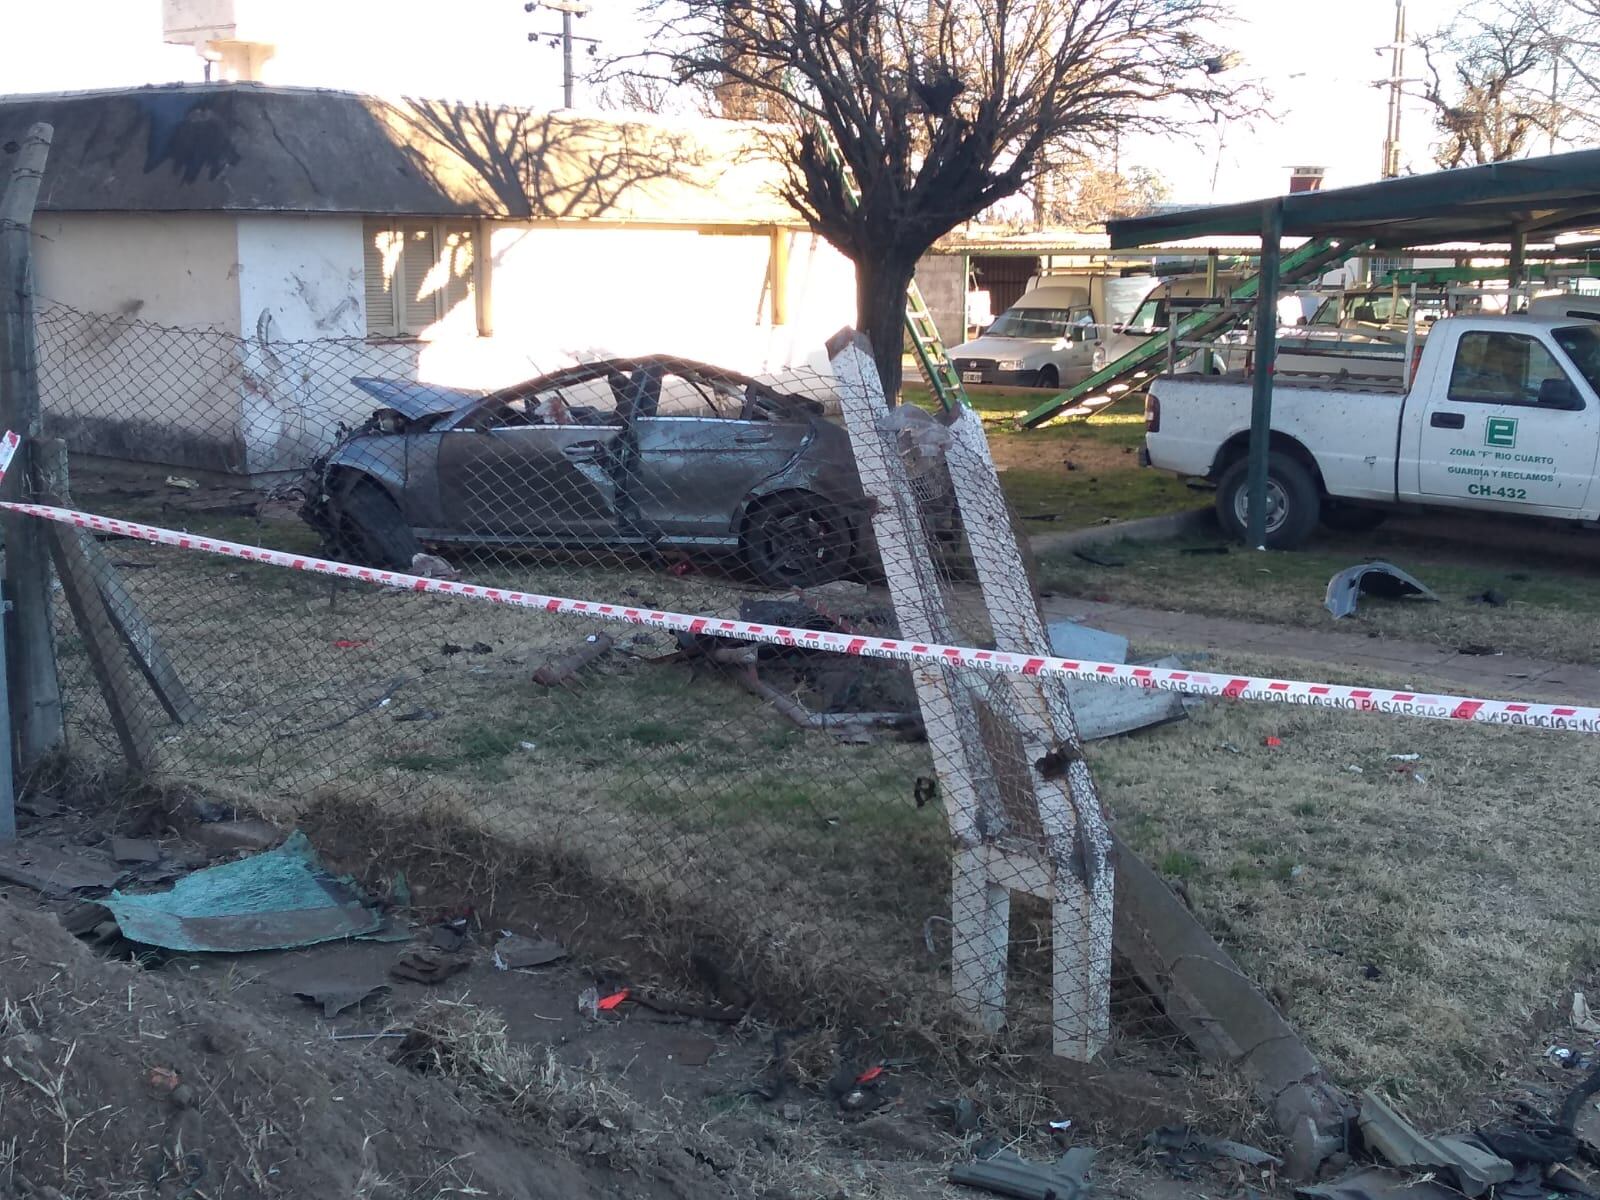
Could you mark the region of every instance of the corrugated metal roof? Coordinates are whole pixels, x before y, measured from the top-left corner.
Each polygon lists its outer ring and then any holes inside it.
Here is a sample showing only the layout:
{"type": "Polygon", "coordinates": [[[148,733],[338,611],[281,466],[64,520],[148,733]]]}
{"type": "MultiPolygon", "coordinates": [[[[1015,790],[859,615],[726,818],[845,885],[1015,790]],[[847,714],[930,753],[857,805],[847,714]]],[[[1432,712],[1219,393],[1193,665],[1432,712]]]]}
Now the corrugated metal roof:
{"type": "Polygon", "coordinates": [[[1148,246],[1184,237],[1259,234],[1265,204],[1281,202],[1284,235],[1353,239],[1396,248],[1445,243],[1508,243],[1518,235],[1551,238],[1559,232],[1600,227],[1600,150],[1593,149],[1393,179],[1359,186],[1300,193],[1244,203],[1177,211],[1107,223],[1112,247],[1148,246]]]}
{"type": "Polygon", "coordinates": [[[32,122],[48,122],[56,131],[38,205],[42,211],[149,212],[200,211],[459,215],[720,227],[805,225],[778,193],[783,171],[761,148],[760,131],[750,124],[709,119],[693,122],[535,111],[446,101],[390,100],[344,92],[219,83],[0,98],[0,170],[32,122]]]}

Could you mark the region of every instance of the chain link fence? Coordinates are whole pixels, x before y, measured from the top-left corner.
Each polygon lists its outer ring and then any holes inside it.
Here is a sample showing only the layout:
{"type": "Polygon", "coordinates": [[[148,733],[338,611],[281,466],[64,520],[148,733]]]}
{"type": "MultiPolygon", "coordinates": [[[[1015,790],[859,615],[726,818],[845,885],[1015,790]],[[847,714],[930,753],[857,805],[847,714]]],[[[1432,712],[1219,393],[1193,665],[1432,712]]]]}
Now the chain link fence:
{"type": "MultiPolygon", "coordinates": [[[[905,1030],[949,1028],[952,1007],[1041,1051],[1097,1018],[1063,1003],[1104,1004],[1104,979],[1064,979],[1070,964],[1110,964],[1109,878],[1083,880],[1095,852],[1062,794],[1041,808],[1029,782],[1043,755],[1061,754],[1060,779],[1088,782],[1081,755],[1050,740],[1050,715],[1071,721],[1065,699],[1003,676],[643,628],[388,587],[124,539],[89,542],[85,562],[119,637],[113,663],[63,601],[58,646],[73,754],[109,768],[132,749],[167,792],[381,840],[365,854],[386,879],[403,865],[459,892],[538,888],[610,911],[687,980],[793,1019],[862,1021],[905,1030]],[[952,913],[952,863],[979,842],[1020,852],[959,884],[952,913]],[[1062,864],[1076,855],[1077,875],[1055,898],[1014,863],[1062,864]]],[[[333,340],[287,343],[157,326],[41,302],[37,328],[45,431],[72,451],[71,500],[75,507],[288,552],[528,592],[805,628],[986,646],[1025,619],[984,601],[982,545],[1010,542],[1010,517],[998,495],[957,502],[949,422],[905,408],[849,430],[839,379],[817,376],[758,380],[675,358],[592,361],[491,390],[418,381],[422,343],[333,340]]],[[[1172,1034],[1152,1005],[1118,984],[1119,1033],[1172,1034]]],[[[1027,579],[1013,578],[1017,594],[1038,623],[1027,579]]]]}

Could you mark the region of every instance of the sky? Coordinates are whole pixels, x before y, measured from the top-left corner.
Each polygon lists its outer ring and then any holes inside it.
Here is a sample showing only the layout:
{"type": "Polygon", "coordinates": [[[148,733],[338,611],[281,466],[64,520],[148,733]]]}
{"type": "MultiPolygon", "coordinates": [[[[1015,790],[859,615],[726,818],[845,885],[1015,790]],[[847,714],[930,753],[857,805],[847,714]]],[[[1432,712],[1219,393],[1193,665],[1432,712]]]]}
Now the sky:
{"type": "MultiPolygon", "coordinates": [[[[1233,77],[1262,85],[1271,95],[1263,117],[1217,125],[1201,117],[1174,138],[1128,137],[1120,147],[1121,163],[1154,168],[1168,180],[1172,202],[1199,204],[1243,200],[1286,191],[1290,166],[1323,166],[1328,187],[1365,182],[1379,177],[1387,93],[1373,83],[1388,76],[1388,54],[1375,49],[1393,40],[1394,0],[1345,0],[1334,8],[1291,0],[1233,0],[1237,20],[1219,39],[1244,57],[1233,77]]],[[[490,100],[546,109],[561,105],[561,51],[526,39],[530,31],[559,31],[559,13],[526,13],[516,0],[235,0],[241,25],[256,20],[280,49],[266,70],[267,82],[436,98],[490,100]]],[[[8,4],[6,37],[0,45],[0,88],[7,92],[54,91],[202,79],[203,63],[192,48],[162,44],[162,0],[56,0],[49,4],[8,4]]],[[[594,12],[575,21],[575,32],[600,39],[602,54],[636,50],[647,30],[632,0],[590,0],[594,12]]],[[[1402,121],[1402,163],[1428,170],[1431,132],[1427,107],[1410,100],[1402,121]]],[[[1460,4],[1450,0],[1407,0],[1412,33],[1436,29],[1460,4]]],[[[592,107],[593,99],[580,84],[575,107],[592,107]]]]}

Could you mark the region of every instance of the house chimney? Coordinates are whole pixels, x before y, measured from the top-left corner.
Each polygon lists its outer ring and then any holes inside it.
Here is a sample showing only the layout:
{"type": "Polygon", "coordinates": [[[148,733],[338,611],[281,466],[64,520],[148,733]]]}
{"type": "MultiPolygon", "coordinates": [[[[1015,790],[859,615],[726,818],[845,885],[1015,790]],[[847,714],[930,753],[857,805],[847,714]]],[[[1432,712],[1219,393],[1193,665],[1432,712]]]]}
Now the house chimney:
{"type": "Polygon", "coordinates": [[[1293,194],[1320,190],[1325,173],[1325,168],[1318,166],[1295,166],[1290,168],[1289,194],[1293,194]]]}
{"type": "Polygon", "coordinates": [[[191,45],[207,64],[205,77],[231,81],[261,81],[264,64],[274,55],[276,47],[267,34],[267,0],[163,0],[163,37],[167,44],[191,45]]]}

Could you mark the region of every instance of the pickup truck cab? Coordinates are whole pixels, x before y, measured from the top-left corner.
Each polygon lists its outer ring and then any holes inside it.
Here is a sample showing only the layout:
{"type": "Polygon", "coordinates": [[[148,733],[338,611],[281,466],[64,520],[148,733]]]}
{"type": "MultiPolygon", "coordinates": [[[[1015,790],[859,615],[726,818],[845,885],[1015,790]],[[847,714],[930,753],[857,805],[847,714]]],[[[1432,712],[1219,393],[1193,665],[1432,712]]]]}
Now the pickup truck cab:
{"type": "MultiPolygon", "coordinates": [[[[1291,548],[1305,542],[1320,521],[1336,529],[1370,528],[1392,507],[1464,508],[1584,522],[1600,520],[1600,484],[1595,480],[1600,443],[1600,323],[1567,317],[1475,316],[1439,319],[1416,356],[1409,389],[1372,380],[1355,386],[1279,373],[1274,379],[1265,539],[1270,548],[1291,548]]],[[[1145,460],[1151,466],[1216,484],[1218,513],[1224,528],[1243,540],[1247,523],[1247,460],[1252,390],[1247,378],[1191,375],[1162,377],[1151,384],[1147,399],[1145,460]]]]}

